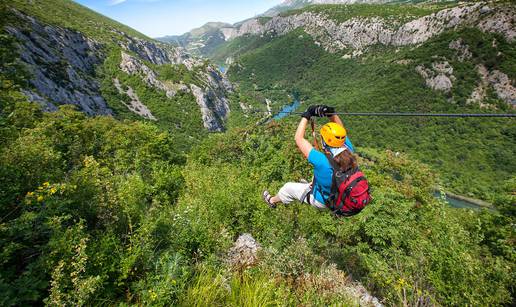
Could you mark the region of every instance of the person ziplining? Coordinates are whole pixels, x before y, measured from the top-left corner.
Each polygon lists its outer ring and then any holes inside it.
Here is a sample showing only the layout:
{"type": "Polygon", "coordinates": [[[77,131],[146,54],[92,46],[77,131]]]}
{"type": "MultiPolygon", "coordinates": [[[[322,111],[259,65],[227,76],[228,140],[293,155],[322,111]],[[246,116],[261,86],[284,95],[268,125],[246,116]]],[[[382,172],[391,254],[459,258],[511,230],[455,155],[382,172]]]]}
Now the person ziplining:
{"type": "Polygon", "coordinates": [[[310,205],[320,210],[330,209],[336,216],[351,216],[360,212],[371,200],[368,183],[363,174],[358,167],[357,159],[354,155],[354,148],[341,121],[334,108],[324,105],[316,105],[308,108],[301,116],[302,117],[295,134],[296,145],[303,155],[314,168],[314,175],[312,183],[302,182],[287,182],[274,197],[266,190],[262,193],[263,200],[272,208],[276,208],[277,203],[289,204],[296,200],[310,205]],[[320,131],[322,147],[324,152],[318,151],[316,140],[313,146],[305,137],[306,128],[312,117],[328,117],[330,122],[324,125],[320,131]]]}

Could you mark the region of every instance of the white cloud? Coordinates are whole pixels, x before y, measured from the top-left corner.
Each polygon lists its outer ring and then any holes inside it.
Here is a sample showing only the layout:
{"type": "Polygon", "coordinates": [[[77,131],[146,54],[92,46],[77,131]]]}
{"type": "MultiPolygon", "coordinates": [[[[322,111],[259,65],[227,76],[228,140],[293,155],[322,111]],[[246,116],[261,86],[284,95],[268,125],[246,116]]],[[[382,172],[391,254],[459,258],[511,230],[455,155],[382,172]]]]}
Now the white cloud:
{"type": "Polygon", "coordinates": [[[113,6],[116,5],[126,2],[128,0],[110,0],[109,3],[109,5],[113,6]]]}
{"type": "MultiPolygon", "coordinates": [[[[113,6],[127,2],[129,0],[109,0],[109,5],[112,6],[113,6]]],[[[147,3],[158,2],[162,0],[138,0],[136,1],[130,1],[133,2],[138,2],[147,3]]]]}

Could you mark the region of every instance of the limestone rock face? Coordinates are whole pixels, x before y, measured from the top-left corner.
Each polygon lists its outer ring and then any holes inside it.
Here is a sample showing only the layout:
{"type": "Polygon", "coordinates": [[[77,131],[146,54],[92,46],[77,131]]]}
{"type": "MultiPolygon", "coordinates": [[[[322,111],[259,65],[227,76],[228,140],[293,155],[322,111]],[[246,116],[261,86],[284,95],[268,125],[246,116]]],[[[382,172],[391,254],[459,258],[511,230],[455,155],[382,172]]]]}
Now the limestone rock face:
{"type": "Polygon", "coordinates": [[[487,90],[490,85],[492,87],[499,98],[509,104],[514,108],[516,108],[516,87],[514,87],[509,77],[504,73],[498,70],[490,71],[483,65],[477,65],[477,70],[480,77],[480,80],[467,102],[470,103],[479,103],[481,107],[488,107],[488,105],[482,103],[483,99],[487,96],[487,90]]]}
{"type": "Polygon", "coordinates": [[[449,48],[455,50],[457,53],[458,60],[462,62],[472,57],[472,53],[470,51],[468,46],[463,40],[459,38],[459,39],[453,41],[449,43],[449,48]]]}
{"type": "Polygon", "coordinates": [[[214,90],[209,87],[202,89],[194,84],[190,84],[190,86],[192,93],[196,99],[197,103],[200,108],[204,127],[210,131],[220,132],[224,130],[223,121],[227,116],[229,112],[229,104],[228,100],[224,97],[219,97],[214,90]]]}
{"type": "Polygon", "coordinates": [[[431,69],[425,67],[421,65],[417,66],[416,70],[425,80],[427,86],[435,90],[446,92],[450,91],[453,85],[451,81],[456,79],[453,75],[453,67],[446,61],[444,62],[434,62],[431,69]]]}
{"type": "Polygon", "coordinates": [[[21,59],[27,66],[32,77],[29,81],[31,87],[23,90],[29,100],[41,104],[46,111],[55,111],[58,105],[65,104],[74,104],[82,111],[89,115],[111,115],[112,111],[100,93],[100,85],[94,77],[95,65],[100,64],[102,60],[101,45],[77,32],[57,27],[45,25],[32,18],[17,11],[13,11],[17,17],[30,27],[30,31],[12,26],[6,27],[6,31],[18,40],[21,59]]]}
{"type": "Polygon", "coordinates": [[[394,46],[402,46],[418,44],[422,43],[446,30],[462,26],[474,26],[486,32],[492,32],[502,34],[508,41],[514,41],[516,37],[516,31],[514,27],[516,20],[516,13],[514,8],[497,6],[492,8],[485,3],[480,2],[471,4],[463,4],[459,6],[447,9],[404,23],[388,21],[378,17],[366,18],[352,18],[340,23],[331,19],[323,13],[304,12],[300,14],[285,16],[276,16],[263,25],[256,19],[248,20],[242,24],[231,38],[246,35],[260,35],[264,34],[283,35],[301,27],[329,52],[334,52],[346,49],[361,49],[378,44],[394,46]]]}
{"type": "Polygon", "coordinates": [[[127,86],[127,90],[124,90],[122,85],[121,85],[119,80],[116,77],[113,81],[114,85],[120,93],[125,94],[130,98],[130,102],[123,101],[121,102],[125,105],[133,112],[145,118],[156,121],[157,119],[152,114],[148,107],[143,104],[140,100],[138,96],[135,92],[131,87],[127,86]]]}
{"type": "Polygon", "coordinates": [[[134,37],[129,36],[122,32],[120,32],[126,39],[119,42],[120,46],[127,51],[135,53],[142,59],[156,65],[173,64],[184,64],[189,70],[196,66],[202,65],[202,61],[192,57],[186,53],[180,48],[173,48],[169,45],[160,43],[156,43],[134,37]]]}
{"type": "Polygon", "coordinates": [[[230,27],[226,28],[222,28],[221,31],[223,35],[225,40],[227,41],[237,36],[238,31],[234,28],[230,27]]]}
{"type": "Polygon", "coordinates": [[[122,59],[120,65],[121,70],[125,72],[130,75],[139,75],[146,84],[157,89],[165,91],[167,97],[171,98],[175,96],[177,92],[172,86],[166,84],[159,80],[155,72],[136,58],[124,52],[121,53],[122,59]]]}
{"type": "MultiPolygon", "coordinates": [[[[103,64],[110,49],[116,46],[98,42],[78,32],[43,23],[16,10],[11,10],[17,15],[19,22],[5,28],[8,34],[16,38],[21,59],[25,64],[31,76],[30,87],[21,90],[29,100],[40,103],[45,111],[56,111],[58,105],[67,104],[77,105],[79,110],[89,115],[114,115],[101,93],[99,78],[96,73],[96,69],[103,64]]],[[[234,89],[227,78],[211,65],[206,65],[203,60],[191,57],[183,49],[152,41],[130,36],[116,29],[111,29],[116,38],[116,43],[121,49],[121,61],[118,68],[126,74],[138,76],[147,85],[165,93],[171,100],[179,91],[188,92],[195,90],[195,100],[201,108],[204,126],[211,131],[224,131],[224,122],[229,112],[228,93],[234,89]],[[184,65],[194,76],[196,86],[162,80],[148,63],[155,65],[184,65]]],[[[118,78],[114,78],[111,85],[120,93],[126,95],[130,99],[122,103],[130,110],[146,119],[158,120],[140,98],[133,88],[123,84],[118,78]]]]}
{"type": "Polygon", "coordinates": [[[227,260],[229,264],[232,268],[244,268],[252,266],[257,262],[258,258],[258,253],[261,249],[260,244],[249,234],[242,234],[237,240],[229,251],[227,260]]]}
{"type": "Polygon", "coordinates": [[[128,74],[133,75],[137,75],[148,85],[164,92],[168,98],[174,97],[178,91],[191,92],[195,98],[201,112],[204,127],[211,131],[224,131],[224,122],[229,112],[229,102],[226,95],[233,90],[232,85],[227,78],[212,66],[206,66],[203,71],[198,72],[199,79],[203,80],[202,85],[202,89],[199,85],[191,84],[189,86],[182,84],[174,84],[162,82],[154,71],[138,59],[122,51],[122,59],[120,65],[121,70],[128,74]]]}
{"type": "Polygon", "coordinates": [[[489,84],[488,77],[489,77],[489,73],[487,69],[484,65],[477,65],[477,70],[480,77],[480,81],[476,87],[473,91],[470,97],[467,101],[467,103],[480,103],[482,107],[482,100],[486,97],[487,93],[487,89],[489,84]]]}
{"type": "Polygon", "coordinates": [[[508,76],[504,73],[497,70],[491,72],[488,78],[489,81],[495,90],[499,98],[510,104],[514,107],[516,107],[516,88],[513,86],[511,81],[508,76]]]}

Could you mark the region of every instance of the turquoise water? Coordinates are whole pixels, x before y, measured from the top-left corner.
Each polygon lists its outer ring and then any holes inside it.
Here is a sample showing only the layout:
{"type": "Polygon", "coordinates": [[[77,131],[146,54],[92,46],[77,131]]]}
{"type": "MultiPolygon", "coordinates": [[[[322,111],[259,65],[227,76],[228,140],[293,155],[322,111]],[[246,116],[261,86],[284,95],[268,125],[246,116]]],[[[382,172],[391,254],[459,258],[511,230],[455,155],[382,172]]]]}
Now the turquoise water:
{"type": "MultiPolygon", "coordinates": [[[[446,202],[452,207],[457,208],[461,208],[479,210],[483,208],[483,207],[477,205],[466,201],[457,199],[447,196],[446,197],[446,202]]],[[[435,193],[434,191],[434,196],[437,198],[441,198],[441,196],[440,192],[436,191],[435,193]]]]}
{"type": "Polygon", "coordinates": [[[225,73],[227,69],[225,66],[219,65],[218,68],[221,73],[225,73]]]}
{"type": "Polygon", "coordinates": [[[289,115],[289,112],[293,112],[297,110],[297,108],[301,105],[300,101],[296,99],[292,104],[284,106],[282,110],[272,118],[275,120],[278,120],[283,118],[289,115]]]}

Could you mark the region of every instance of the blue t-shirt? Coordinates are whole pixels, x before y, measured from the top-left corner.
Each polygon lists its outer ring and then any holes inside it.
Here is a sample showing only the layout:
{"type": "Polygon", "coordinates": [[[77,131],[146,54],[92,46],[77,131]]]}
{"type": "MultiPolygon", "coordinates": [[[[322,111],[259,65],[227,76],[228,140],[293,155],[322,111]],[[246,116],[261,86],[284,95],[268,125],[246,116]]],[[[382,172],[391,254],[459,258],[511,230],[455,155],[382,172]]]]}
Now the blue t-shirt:
{"type": "MultiPolygon", "coordinates": [[[[324,205],[326,199],[330,194],[331,190],[333,170],[329,161],[325,154],[313,148],[310,152],[308,156],[308,162],[314,166],[314,184],[315,184],[313,192],[315,199],[324,205]]],[[[349,139],[350,138],[346,138],[345,146],[352,152],[354,151],[353,145],[349,139]]]]}

